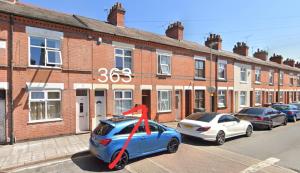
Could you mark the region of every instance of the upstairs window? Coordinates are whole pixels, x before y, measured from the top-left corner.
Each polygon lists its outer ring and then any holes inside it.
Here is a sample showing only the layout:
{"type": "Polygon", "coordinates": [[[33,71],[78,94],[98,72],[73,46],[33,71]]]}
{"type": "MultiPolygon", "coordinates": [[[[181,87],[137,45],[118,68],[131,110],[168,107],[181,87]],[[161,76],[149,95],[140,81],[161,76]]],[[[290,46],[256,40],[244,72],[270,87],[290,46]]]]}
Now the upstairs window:
{"type": "Polygon", "coordinates": [[[240,81],[243,82],[247,82],[247,69],[243,67],[241,67],[240,70],[240,81]]]}
{"type": "Polygon", "coordinates": [[[294,79],[293,74],[290,74],[289,79],[289,85],[292,86],[294,85],[294,79]]]}
{"type": "Polygon", "coordinates": [[[205,61],[196,59],[195,62],[195,78],[198,79],[204,79],[205,77],[205,61]]]}
{"type": "Polygon", "coordinates": [[[255,81],[256,83],[260,83],[261,81],[261,69],[257,68],[255,70],[255,81]]]}
{"type": "Polygon", "coordinates": [[[126,49],[116,48],[115,51],[115,67],[119,69],[119,70],[123,70],[125,68],[130,68],[128,69],[132,70],[132,50],[126,49]]]}
{"type": "Polygon", "coordinates": [[[269,72],[269,83],[270,85],[274,85],[274,72],[275,71],[271,70],[269,72]]]}
{"type": "Polygon", "coordinates": [[[30,62],[30,66],[58,67],[62,65],[61,50],[61,40],[45,38],[44,37],[40,37],[30,36],[30,62]]]}
{"type": "Polygon", "coordinates": [[[171,75],[171,57],[170,55],[162,54],[158,54],[158,74],[161,75],[171,75]]]}
{"type": "Polygon", "coordinates": [[[284,76],[284,72],[280,72],[279,77],[279,84],[282,85],[283,85],[284,76]]]}
{"type": "Polygon", "coordinates": [[[300,86],[300,76],[298,74],[297,81],[297,86],[300,86]]]}
{"type": "Polygon", "coordinates": [[[218,62],[218,79],[221,80],[226,80],[226,66],[227,64],[226,63],[222,61],[223,62],[218,62]]]}

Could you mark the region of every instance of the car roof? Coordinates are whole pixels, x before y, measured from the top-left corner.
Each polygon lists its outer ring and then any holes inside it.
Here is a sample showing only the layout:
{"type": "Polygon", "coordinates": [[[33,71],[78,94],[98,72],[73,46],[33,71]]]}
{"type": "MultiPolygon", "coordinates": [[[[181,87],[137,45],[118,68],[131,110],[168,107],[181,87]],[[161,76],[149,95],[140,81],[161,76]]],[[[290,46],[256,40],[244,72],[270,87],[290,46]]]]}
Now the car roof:
{"type": "MultiPolygon", "coordinates": [[[[102,120],[100,121],[111,125],[114,127],[120,128],[125,127],[131,124],[135,123],[139,121],[139,117],[131,116],[125,116],[122,115],[118,116],[112,116],[114,117],[106,120],[102,120]]],[[[149,122],[153,122],[152,120],[148,120],[149,122]]]]}

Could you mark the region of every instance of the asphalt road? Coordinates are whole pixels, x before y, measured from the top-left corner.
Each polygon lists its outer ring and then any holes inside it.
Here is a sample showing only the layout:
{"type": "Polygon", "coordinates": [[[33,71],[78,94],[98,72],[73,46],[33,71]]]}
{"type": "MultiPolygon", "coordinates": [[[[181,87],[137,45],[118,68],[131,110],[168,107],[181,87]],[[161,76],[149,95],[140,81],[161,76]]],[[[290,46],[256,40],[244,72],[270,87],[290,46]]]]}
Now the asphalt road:
{"type": "MultiPolygon", "coordinates": [[[[290,168],[296,171],[300,172],[300,121],[295,124],[292,123],[284,127],[278,127],[270,131],[255,131],[251,138],[241,137],[229,140],[221,147],[215,145],[211,143],[192,138],[185,138],[177,153],[173,154],[161,153],[142,158],[137,159],[130,161],[129,165],[123,170],[118,172],[133,173],[187,173],[240,173],[238,172],[247,173],[253,172],[266,173],[283,173],[294,172],[285,168],[290,168]]],[[[97,172],[112,172],[103,163],[87,153],[81,153],[73,156],[64,160],[60,160],[24,168],[11,171],[21,173],[35,173],[42,172],[59,173],[64,172],[68,173],[97,172]]]]}

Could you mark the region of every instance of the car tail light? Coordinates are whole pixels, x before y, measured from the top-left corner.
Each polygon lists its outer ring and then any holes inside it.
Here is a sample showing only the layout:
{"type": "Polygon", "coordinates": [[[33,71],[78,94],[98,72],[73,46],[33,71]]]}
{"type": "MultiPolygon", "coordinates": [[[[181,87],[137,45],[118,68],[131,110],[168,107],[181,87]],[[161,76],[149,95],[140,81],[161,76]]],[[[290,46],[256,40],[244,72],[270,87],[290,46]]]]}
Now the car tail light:
{"type": "Polygon", "coordinates": [[[180,128],[181,128],[180,124],[178,122],[177,127],[180,128]]]}
{"type": "Polygon", "coordinates": [[[199,127],[196,131],[202,132],[207,131],[212,127],[199,127]]]}
{"type": "Polygon", "coordinates": [[[99,141],[99,144],[101,144],[105,146],[109,144],[112,140],[110,139],[103,139],[99,141]]]}
{"type": "Polygon", "coordinates": [[[294,113],[292,111],[288,111],[287,113],[288,115],[292,115],[294,113]]]}
{"type": "Polygon", "coordinates": [[[256,117],[255,119],[259,121],[263,121],[265,119],[262,117],[256,117]]]}

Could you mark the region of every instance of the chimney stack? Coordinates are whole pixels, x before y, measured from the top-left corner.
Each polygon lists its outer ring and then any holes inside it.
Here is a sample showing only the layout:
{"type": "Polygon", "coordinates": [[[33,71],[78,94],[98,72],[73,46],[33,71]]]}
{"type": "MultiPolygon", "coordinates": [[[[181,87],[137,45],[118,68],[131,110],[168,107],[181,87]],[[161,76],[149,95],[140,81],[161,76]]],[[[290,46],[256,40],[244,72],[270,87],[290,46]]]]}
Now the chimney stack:
{"type": "Polygon", "coordinates": [[[291,59],[287,58],[289,59],[286,59],[283,63],[283,64],[293,67],[295,67],[295,60],[291,59]]]}
{"type": "Polygon", "coordinates": [[[107,18],[108,23],[112,24],[112,25],[124,27],[124,22],[125,12],[126,12],[124,8],[123,8],[121,3],[117,2],[110,10],[109,14],[107,18]]]}
{"type": "Polygon", "coordinates": [[[272,57],[271,56],[269,60],[276,63],[281,64],[283,63],[283,57],[281,55],[277,55],[274,53],[272,57]]]}
{"type": "Polygon", "coordinates": [[[167,29],[165,33],[167,34],[165,35],[171,38],[179,40],[183,40],[183,35],[184,27],[181,22],[177,21],[177,22],[170,24],[167,29]]]}
{"type": "Polygon", "coordinates": [[[234,53],[244,56],[248,56],[248,52],[249,48],[246,44],[247,43],[241,42],[236,42],[238,43],[234,46],[233,51],[234,53]]]}
{"type": "Polygon", "coordinates": [[[295,67],[300,68],[300,62],[297,62],[295,65],[295,67]]]}
{"type": "Polygon", "coordinates": [[[0,0],[1,1],[5,1],[3,2],[7,1],[6,2],[14,4],[18,2],[18,0],[0,0]]]}
{"type": "Polygon", "coordinates": [[[205,44],[207,47],[211,47],[213,49],[217,50],[221,50],[222,48],[222,39],[220,35],[214,34],[211,33],[210,35],[205,42],[205,44]]]}
{"type": "Polygon", "coordinates": [[[253,55],[254,57],[264,61],[267,61],[268,56],[268,52],[264,50],[257,49],[257,50],[253,55]]]}

